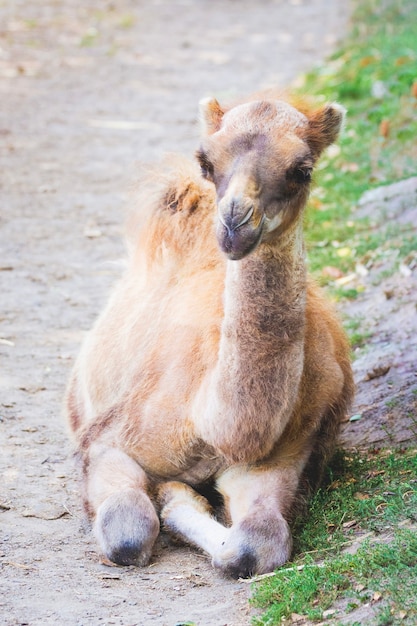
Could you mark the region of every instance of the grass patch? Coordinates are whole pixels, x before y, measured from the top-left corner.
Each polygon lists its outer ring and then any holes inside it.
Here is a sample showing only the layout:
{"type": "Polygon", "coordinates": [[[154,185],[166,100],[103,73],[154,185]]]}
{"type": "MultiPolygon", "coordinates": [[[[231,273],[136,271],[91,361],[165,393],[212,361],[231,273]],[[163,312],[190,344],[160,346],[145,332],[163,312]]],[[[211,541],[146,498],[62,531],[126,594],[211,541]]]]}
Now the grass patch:
{"type": "Polygon", "coordinates": [[[274,575],[257,584],[252,603],[258,607],[267,608],[266,612],[253,620],[256,626],[281,624],[283,619],[289,619],[293,613],[302,615],[314,622],[328,618],[335,624],[341,611],[345,617],[366,602],[372,605],[370,624],[415,624],[417,620],[417,599],[412,592],[417,583],[417,533],[398,526],[407,519],[417,523],[417,450],[400,453],[375,451],[367,456],[338,454],[329,469],[327,485],[320,490],[314,499],[307,519],[297,521],[293,532],[296,558],[290,567],[285,566],[274,575]],[[359,547],[354,554],[345,553],[345,549],[357,543],[359,547]],[[358,541],[370,533],[374,536],[372,540],[358,541]]]}
{"type": "MultiPolygon", "coordinates": [[[[417,602],[415,596],[417,585],[417,534],[408,530],[398,530],[389,544],[364,545],[359,548],[355,555],[345,554],[339,556],[332,561],[321,564],[306,561],[302,570],[293,569],[265,584],[267,598],[273,595],[278,599],[270,611],[261,618],[255,620],[253,624],[260,625],[281,624],[282,620],[294,614],[302,615],[311,621],[321,621],[327,614],[337,624],[337,609],[333,612],[330,608],[338,602],[344,606],[344,613],[353,612],[365,603],[372,604],[371,617],[366,618],[366,624],[415,624],[417,617],[417,602]]],[[[350,624],[360,626],[363,621],[355,621],[354,612],[350,624]]],[[[258,595],[258,602],[262,605],[262,591],[258,595]]]]}
{"type": "MultiPolygon", "coordinates": [[[[345,44],[326,64],[307,75],[300,90],[327,101],[338,101],[348,109],[346,126],[338,145],[330,147],[319,164],[306,217],[306,231],[310,269],[321,284],[328,284],[335,298],[357,298],[360,290],[344,277],[362,266],[363,272],[373,267],[375,279],[390,275],[404,264],[411,269],[417,266],[417,233],[415,227],[379,217],[380,224],[373,219],[359,219],[353,210],[364,191],[417,174],[417,3],[413,0],[367,0],[358,4],[353,19],[353,30],[345,44]]],[[[339,452],[329,469],[327,482],[313,499],[308,515],[294,524],[294,561],[259,581],[254,589],[253,604],[265,611],[252,622],[257,626],[291,623],[297,614],[312,622],[359,625],[417,624],[417,451],[374,451],[364,455],[339,452]]],[[[361,319],[352,318],[344,323],[353,348],[363,348],[369,335],[361,329],[361,319]]],[[[387,442],[391,436],[387,428],[387,442]]]]}
{"type": "Polygon", "coordinates": [[[331,147],[320,163],[306,220],[306,228],[311,269],[322,283],[331,283],[331,279],[321,274],[323,266],[337,267],[344,273],[352,272],[357,263],[368,264],[379,256],[394,251],[396,267],[416,246],[416,235],[410,235],[406,228],[393,232],[375,233],[365,220],[359,220],[352,216],[351,210],[365,190],[417,174],[417,55],[416,42],[417,4],[412,0],[369,0],[359,5],[354,15],[353,31],[345,46],[321,67],[306,75],[302,90],[330,101],[339,101],[348,109],[347,124],[337,147],[331,147]]]}
{"type": "Polygon", "coordinates": [[[362,325],[363,321],[363,317],[354,317],[347,319],[344,323],[344,327],[347,334],[349,338],[350,344],[353,350],[364,346],[371,335],[370,331],[363,330],[362,325]]]}

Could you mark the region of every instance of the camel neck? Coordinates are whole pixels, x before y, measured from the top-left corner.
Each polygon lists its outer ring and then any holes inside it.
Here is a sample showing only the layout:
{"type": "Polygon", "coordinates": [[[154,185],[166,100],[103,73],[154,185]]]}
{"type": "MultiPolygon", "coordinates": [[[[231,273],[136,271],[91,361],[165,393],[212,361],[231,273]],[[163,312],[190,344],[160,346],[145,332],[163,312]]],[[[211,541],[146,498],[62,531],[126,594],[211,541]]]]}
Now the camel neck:
{"type": "Polygon", "coordinates": [[[208,440],[233,462],[253,462],[267,455],[285,427],[296,400],[303,367],[306,289],[306,276],[303,247],[300,233],[296,233],[278,248],[268,247],[264,244],[251,255],[240,261],[228,261],[225,284],[225,304],[217,365],[212,383],[210,398],[216,398],[216,411],[212,403],[201,425],[202,431],[208,440]]]}
{"type": "Polygon", "coordinates": [[[225,282],[225,307],[223,325],[223,333],[237,341],[241,340],[243,345],[237,348],[241,354],[243,346],[254,344],[254,350],[258,351],[260,342],[265,342],[265,354],[275,350],[277,342],[296,340],[303,333],[306,284],[306,274],[303,243],[301,233],[296,230],[280,247],[262,246],[251,255],[240,261],[228,261],[225,282]]]}

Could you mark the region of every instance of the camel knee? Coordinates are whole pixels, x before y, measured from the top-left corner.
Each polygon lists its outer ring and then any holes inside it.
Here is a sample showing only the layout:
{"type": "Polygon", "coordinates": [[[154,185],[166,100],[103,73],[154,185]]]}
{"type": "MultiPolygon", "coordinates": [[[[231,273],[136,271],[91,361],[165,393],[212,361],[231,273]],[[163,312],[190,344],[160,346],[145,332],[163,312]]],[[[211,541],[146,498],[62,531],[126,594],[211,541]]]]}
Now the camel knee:
{"type": "Polygon", "coordinates": [[[154,507],[148,496],[143,492],[131,489],[119,493],[115,493],[108,497],[98,508],[94,525],[94,532],[102,550],[108,559],[120,565],[132,565],[145,566],[149,561],[154,543],[159,533],[159,521],[154,507]]]}
{"type": "Polygon", "coordinates": [[[103,552],[108,559],[121,565],[133,564],[143,566],[149,561],[153,545],[159,532],[159,520],[154,506],[147,494],[147,477],[144,471],[131,457],[121,450],[103,446],[97,443],[90,447],[86,455],[84,468],[86,501],[87,511],[94,520],[93,531],[103,552]]]}

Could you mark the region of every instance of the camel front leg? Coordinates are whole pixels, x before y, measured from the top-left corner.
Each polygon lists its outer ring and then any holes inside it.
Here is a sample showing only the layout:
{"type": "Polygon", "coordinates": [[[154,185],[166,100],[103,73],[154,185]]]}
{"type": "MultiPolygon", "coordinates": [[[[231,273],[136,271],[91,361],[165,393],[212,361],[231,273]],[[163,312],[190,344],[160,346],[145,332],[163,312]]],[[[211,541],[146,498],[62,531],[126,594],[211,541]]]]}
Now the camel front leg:
{"type": "Polygon", "coordinates": [[[256,468],[245,466],[232,466],[217,480],[217,488],[224,498],[232,524],[227,538],[213,560],[213,565],[232,577],[245,577],[272,571],[286,562],[291,557],[292,539],[290,530],[286,518],[292,507],[299,480],[299,473],[295,467],[277,468],[256,468]]]}
{"type": "Polygon", "coordinates": [[[222,544],[226,541],[229,530],[213,518],[211,506],[208,501],[191,487],[183,483],[175,481],[170,481],[161,485],[159,489],[159,499],[161,507],[160,515],[166,529],[175,535],[179,536],[200,548],[207,553],[214,559],[222,544]]]}
{"type": "Polygon", "coordinates": [[[232,522],[230,527],[225,527],[214,519],[209,503],[189,486],[178,482],[167,482],[160,487],[161,517],[166,528],[199,547],[211,556],[213,565],[226,575],[236,578],[272,571],[287,561],[290,557],[292,546],[290,529],[284,516],[291,506],[298,483],[298,473],[293,469],[252,469],[245,466],[234,466],[221,475],[216,486],[225,499],[226,513],[232,522]]]}
{"type": "Polygon", "coordinates": [[[108,559],[120,565],[146,565],[150,558],[153,545],[159,533],[159,521],[155,508],[147,494],[147,477],[141,467],[130,457],[119,449],[93,444],[84,459],[85,494],[87,511],[94,520],[93,529],[101,549],[108,559]]]}

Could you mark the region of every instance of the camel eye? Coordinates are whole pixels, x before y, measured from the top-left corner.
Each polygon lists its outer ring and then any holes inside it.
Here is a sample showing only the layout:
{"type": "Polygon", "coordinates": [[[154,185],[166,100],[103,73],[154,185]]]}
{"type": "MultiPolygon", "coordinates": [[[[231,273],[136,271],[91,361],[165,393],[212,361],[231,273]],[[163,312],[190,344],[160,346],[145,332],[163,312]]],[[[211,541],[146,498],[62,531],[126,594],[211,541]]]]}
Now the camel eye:
{"type": "Polygon", "coordinates": [[[312,167],[308,166],[296,166],[287,172],[287,178],[292,182],[300,184],[304,184],[310,182],[312,174],[312,167]]]}
{"type": "Polygon", "coordinates": [[[199,161],[202,175],[205,179],[212,180],[214,170],[213,165],[208,158],[206,154],[203,150],[199,150],[196,154],[197,160],[199,161]]]}

